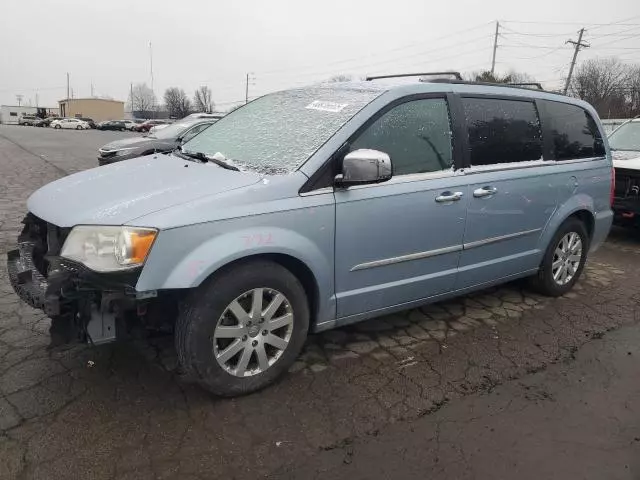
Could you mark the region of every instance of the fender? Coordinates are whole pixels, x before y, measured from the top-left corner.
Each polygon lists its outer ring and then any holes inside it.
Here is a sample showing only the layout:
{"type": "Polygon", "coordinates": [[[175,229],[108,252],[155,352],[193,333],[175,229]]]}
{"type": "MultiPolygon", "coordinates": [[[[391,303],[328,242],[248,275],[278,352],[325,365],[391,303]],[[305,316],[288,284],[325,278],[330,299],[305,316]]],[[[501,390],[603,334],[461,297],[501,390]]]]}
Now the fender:
{"type": "Polygon", "coordinates": [[[335,318],[335,307],[333,297],[333,265],[331,259],[333,252],[333,231],[326,231],[324,246],[326,251],[306,237],[292,230],[276,227],[255,226],[241,229],[208,238],[198,246],[182,248],[179,255],[173,247],[185,238],[181,228],[162,232],[157,243],[154,247],[136,285],[136,291],[143,291],[169,289],[188,289],[197,287],[212,274],[224,266],[234,261],[254,255],[267,254],[283,254],[288,255],[304,263],[315,276],[318,287],[318,319],[335,318]],[[153,261],[155,258],[162,257],[163,261],[153,261]]]}
{"type": "Polygon", "coordinates": [[[571,197],[562,205],[556,210],[549,220],[538,242],[538,248],[540,252],[539,256],[541,261],[544,254],[553,236],[564,221],[575,212],[585,210],[590,212],[595,221],[595,207],[592,197],[582,192],[571,197]]]}

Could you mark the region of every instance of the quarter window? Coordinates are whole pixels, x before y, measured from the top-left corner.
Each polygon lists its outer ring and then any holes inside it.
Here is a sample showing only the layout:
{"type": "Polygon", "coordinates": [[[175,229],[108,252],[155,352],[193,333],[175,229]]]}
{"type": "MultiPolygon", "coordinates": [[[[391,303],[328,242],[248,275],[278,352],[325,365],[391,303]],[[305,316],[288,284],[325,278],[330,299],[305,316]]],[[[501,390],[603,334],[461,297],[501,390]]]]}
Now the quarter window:
{"type": "Polygon", "coordinates": [[[542,137],[540,124],[537,112],[533,102],[525,101],[482,98],[462,98],[468,132],[471,165],[488,165],[538,160],[542,158],[542,137]]]}
{"type": "Polygon", "coordinates": [[[393,166],[394,175],[439,171],[452,167],[452,139],[448,108],[445,99],[423,99],[406,102],[393,108],[377,119],[351,143],[351,151],[359,149],[372,149],[384,152],[390,156],[393,166]]]}
{"type": "Polygon", "coordinates": [[[556,160],[564,160],[596,157],[605,155],[603,139],[594,120],[589,113],[579,106],[550,101],[543,101],[546,113],[545,121],[552,138],[552,151],[556,160]]]}

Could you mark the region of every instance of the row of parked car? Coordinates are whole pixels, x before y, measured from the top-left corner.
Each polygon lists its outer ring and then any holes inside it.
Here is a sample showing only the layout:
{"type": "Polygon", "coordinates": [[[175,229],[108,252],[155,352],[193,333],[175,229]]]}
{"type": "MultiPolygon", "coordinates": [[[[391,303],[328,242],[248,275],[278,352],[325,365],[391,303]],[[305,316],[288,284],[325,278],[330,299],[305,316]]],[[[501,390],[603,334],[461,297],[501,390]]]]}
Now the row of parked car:
{"type": "Polygon", "coordinates": [[[140,119],[124,120],[109,120],[96,123],[92,118],[85,117],[69,118],[52,117],[44,118],[29,115],[25,115],[20,117],[18,124],[23,126],[50,127],[60,129],[74,129],[78,130],[89,129],[125,131],[147,132],[156,127],[162,127],[171,124],[174,120],[164,119],[160,119],[144,120],[140,119]]]}

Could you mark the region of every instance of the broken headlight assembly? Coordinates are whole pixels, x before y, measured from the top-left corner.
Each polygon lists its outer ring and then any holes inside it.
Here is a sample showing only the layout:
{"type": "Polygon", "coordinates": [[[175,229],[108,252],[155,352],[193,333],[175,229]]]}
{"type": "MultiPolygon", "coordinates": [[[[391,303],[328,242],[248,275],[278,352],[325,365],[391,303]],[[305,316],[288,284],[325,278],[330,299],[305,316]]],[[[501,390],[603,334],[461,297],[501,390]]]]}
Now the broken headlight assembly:
{"type": "Polygon", "coordinates": [[[113,272],[127,270],[143,265],[158,233],[157,229],[147,228],[112,226],[77,226],[72,229],[63,245],[61,256],[79,263],[96,272],[113,272]]]}

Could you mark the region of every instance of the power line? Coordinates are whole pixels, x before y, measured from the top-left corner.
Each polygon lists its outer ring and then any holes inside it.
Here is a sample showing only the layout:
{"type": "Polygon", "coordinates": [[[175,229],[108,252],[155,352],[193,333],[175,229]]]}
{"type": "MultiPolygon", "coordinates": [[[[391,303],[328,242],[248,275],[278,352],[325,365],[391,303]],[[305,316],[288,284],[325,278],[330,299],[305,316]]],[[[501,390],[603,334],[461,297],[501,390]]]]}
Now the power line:
{"type": "MultiPolygon", "coordinates": [[[[391,53],[408,49],[423,45],[427,42],[433,43],[437,43],[445,39],[458,36],[463,33],[471,32],[487,26],[494,22],[485,22],[474,27],[461,30],[433,39],[428,38],[419,42],[412,42],[412,43],[375,53],[376,58],[383,54],[391,53]]],[[[289,67],[282,69],[258,72],[262,75],[268,75],[275,73],[297,71],[301,68],[306,68],[313,67],[316,65],[305,65],[307,66],[293,67],[289,67]]],[[[325,65],[326,66],[336,65],[350,62],[362,59],[362,54],[360,56],[338,60],[325,65]]]]}

